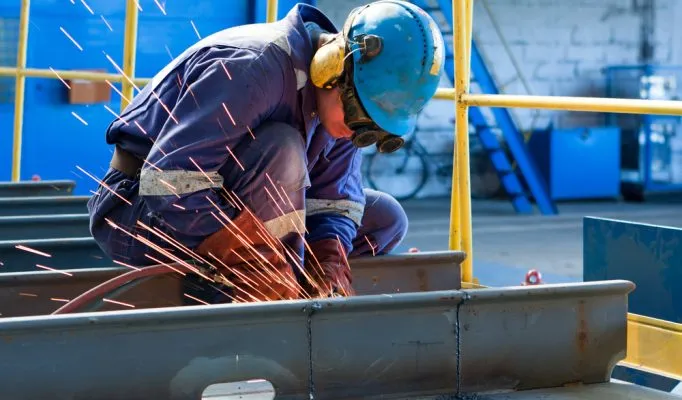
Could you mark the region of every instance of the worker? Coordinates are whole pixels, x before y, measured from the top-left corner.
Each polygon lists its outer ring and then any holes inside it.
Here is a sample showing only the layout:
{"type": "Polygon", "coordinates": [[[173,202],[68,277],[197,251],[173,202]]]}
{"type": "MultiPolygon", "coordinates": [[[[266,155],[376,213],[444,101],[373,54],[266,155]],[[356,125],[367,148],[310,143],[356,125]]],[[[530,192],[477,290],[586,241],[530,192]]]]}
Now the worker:
{"type": "Polygon", "coordinates": [[[278,22],[233,27],[204,38],[165,66],[135,97],[106,130],[106,143],[115,145],[111,163],[96,194],[88,201],[91,233],[104,252],[119,264],[135,267],[164,263],[185,263],[197,259],[218,269],[227,282],[221,299],[206,302],[260,301],[354,294],[348,258],[364,255],[383,255],[394,249],[406,235],[407,217],[399,202],[387,194],[363,188],[361,172],[362,147],[373,146],[380,152],[393,152],[403,144],[402,136],[413,131],[418,113],[435,94],[443,68],[443,39],[432,18],[421,9],[401,0],[378,1],[353,9],[340,32],[318,8],[298,3],[278,22]]]}

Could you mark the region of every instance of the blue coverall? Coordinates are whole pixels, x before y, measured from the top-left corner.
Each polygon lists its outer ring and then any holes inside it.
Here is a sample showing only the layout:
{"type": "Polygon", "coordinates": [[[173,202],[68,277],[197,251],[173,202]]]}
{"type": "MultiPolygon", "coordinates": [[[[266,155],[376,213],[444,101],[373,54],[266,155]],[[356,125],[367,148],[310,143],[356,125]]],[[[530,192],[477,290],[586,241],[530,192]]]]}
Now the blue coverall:
{"type": "Polygon", "coordinates": [[[338,31],[322,12],[311,6],[300,4],[294,7],[283,20],[270,24],[246,25],[220,31],[195,44],[157,74],[107,130],[106,141],[145,161],[139,176],[130,176],[113,168],[109,169],[98,192],[88,203],[91,233],[105,253],[115,260],[132,265],[149,265],[170,260],[127,233],[139,235],[168,251],[175,248],[145,227],[153,227],[192,249],[224,225],[215,217],[220,211],[232,219],[245,204],[263,221],[269,232],[303,254],[303,244],[298,233],[306,229],[306,241],[338,237],[349,256],[387,253],[400,243],[407,231],[407,219],[402,207],[390,195],[362,188],[360,151],[347,139],[336,140],[326,133],[317,116],[314,89],[308,75],[314,48],[304,24],[310,20],[331,33],[338,31]]]}

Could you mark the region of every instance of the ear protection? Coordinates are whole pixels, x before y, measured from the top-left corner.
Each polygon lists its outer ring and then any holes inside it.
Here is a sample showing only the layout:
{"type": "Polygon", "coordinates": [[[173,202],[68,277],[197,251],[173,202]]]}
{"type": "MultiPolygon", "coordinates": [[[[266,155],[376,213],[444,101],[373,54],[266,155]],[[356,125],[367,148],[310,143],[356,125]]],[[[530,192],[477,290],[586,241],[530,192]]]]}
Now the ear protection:
{"type": "Polygon", "coordinates": [[[337,87],[341,89],[346,124],[353,132],[352,141],[355,146],[361,148],[376,144],[379,152],[388,153],[398,150],[404,143],[404,139],[396,135],[391,134],[378,127],[367,114],[359,100],[353,84],[353,59],[350,55],[351,44],[359,46],[354,51],[359,51],[361,56],[359,63],[369,62],[381,52],[382,46],[382,38],[375,35],[360,35],[349,39],[349,33],[355,17],[370,4],[356,8],[351,12],[344,25],[342,35],[338,35],[331,41],[319,48],[313,57],[310,68],[310,79],[317,88],[330,89],[337,87]]]}

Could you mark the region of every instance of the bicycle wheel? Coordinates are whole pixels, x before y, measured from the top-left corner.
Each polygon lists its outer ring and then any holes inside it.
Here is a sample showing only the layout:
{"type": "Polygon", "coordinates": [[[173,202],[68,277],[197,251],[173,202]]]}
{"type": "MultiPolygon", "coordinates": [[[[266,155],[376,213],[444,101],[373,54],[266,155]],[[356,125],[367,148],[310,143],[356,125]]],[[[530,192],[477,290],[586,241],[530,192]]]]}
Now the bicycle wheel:
{"type": "Polygon", "coordinates": [[[372,189],[384,192],[390,194],[398,200],[406,200],[415,196],[425,185],[429,175],[428,164],[422,155],[414,151],[411,147],[406,146],[392,153],[374,153],[368,156],[366,163],[365,175],[368,183],[372,189]]]}

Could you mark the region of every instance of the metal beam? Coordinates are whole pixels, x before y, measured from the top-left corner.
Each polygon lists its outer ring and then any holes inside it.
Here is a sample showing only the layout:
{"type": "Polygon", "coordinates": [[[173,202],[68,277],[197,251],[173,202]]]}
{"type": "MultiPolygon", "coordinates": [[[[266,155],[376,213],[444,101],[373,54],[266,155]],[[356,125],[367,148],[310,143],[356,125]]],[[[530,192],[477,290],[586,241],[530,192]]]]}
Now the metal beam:
{"type": "MultiPolygon", "coordinates": [[[[353,286],[359,294],[369,294],[430,291],[460,289],[460,265],[465,255],[461,252],[441,252],[389,255],[374,257],[351,258],[350,262],[354,277],[353,286]]],[[[11,317],[49,314],[63,305],[65,300],[70,300],[90,289],[129,270],[125,268],[102,268],[96,269],[65,270],[60,273],[48,271],[0,274],[0,316],[11,317]]],[[[138,308],[165,307],[182,305],[182,292],[178,275],[150,279],[115,297],[119,301],[134,305],[138,308]]],[[[100,301],[97,305],[101,311],[124,309],[126,307],[100,301]]]]}
{"type": "Polygon", "coordinates": [[[90,196],[46,196],[42,197],[32,196],[30,197],[18,197],[0,198],[0,216],[17,216],[40,215],[69,214],[79,214],[88,212],[87,205],[90,196]]]}
{"type": "Polygon", "coordinates": [[[5,272],[15,272],[38,271],[42,270],[35,265],[41,265],[59,270],[68,269],[97,268],[110,267],[115,265],[111,259],[104,254],[92,237],[82,237],[80,238],[54,239],[41,239],[0,241],[0,260],[3,264],[0,271],[5,272]],[[36,249],[39,253],[31,251],[36,249]]]}
{"type": "Polygon", "coordinates": [[[0,197],[14,197],[37,196],[53,196],[58,195],[63,196],[72,194],[75,187],[75,182],[68,180],[57,180],[53,181],[33,181],[11,182],[0,182],[0,197]]]}
{"type": "Polygon", "coordinates": [[[261,378],[272,382],[279,399],[321,398],[334,399],[378,397],[382,398],[548,388],[581,382],[586,384],[607,382],[614,364],[625,355],[627,295],[634,286],[625,280],[609,282],[366,296],[317,300],[171,308],[6,319],[0,321],[0,383],[4,397],[19,400],[41,398],[61,399],[86,398],[93,400],[114,398],[196,400],[210,384],[261,378]]]}
{"type": "Polygon", "coordinates": [[[511,393],[504,393],[479,396],[476,400],[623,400],[627,399],[648,400],[680,400],[679,396],[664,392],[622,382],[612,381],[612,382],[590,385],[583,385],[526,391],[522,391],[511,393]]]}
{"type": "Polygon", "coordinates": [[[67,214],[63,215],[49,215],[0,217],[0,241],[5,240],[50,239],[59,238],[86,237],[90,235],[89,226],[89,218],[88,214],[67,214]]]}
{"type": "Polygon", "coordinates": [[[631,368],[641,369],[648,372],[678,380],[682,380],[682,324],[675,323],[634,314],[628,314],[628,334],[627,357],[621,364],[631,368]]]}

